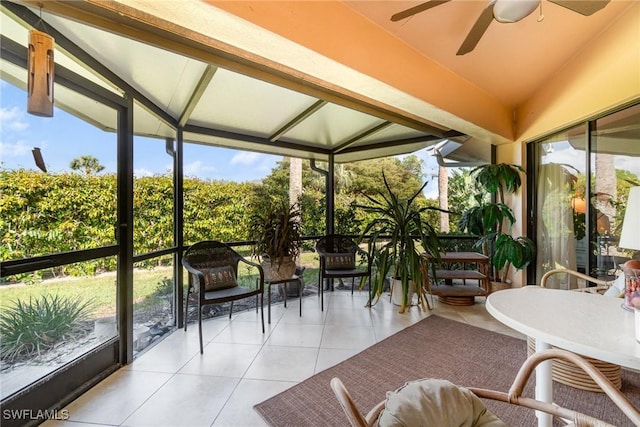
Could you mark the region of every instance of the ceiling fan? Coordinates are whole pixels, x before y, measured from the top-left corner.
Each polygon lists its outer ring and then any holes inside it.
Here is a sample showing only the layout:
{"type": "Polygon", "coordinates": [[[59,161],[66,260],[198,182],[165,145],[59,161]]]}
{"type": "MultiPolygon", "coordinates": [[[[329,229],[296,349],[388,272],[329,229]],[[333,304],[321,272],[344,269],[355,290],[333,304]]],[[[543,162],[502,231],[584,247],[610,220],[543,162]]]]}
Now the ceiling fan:
{"type": "MultiPolygon", "coordinates": [[[[463,55],[470,52],[474,49],[489,26],[494,19],[501,23],[511,23],[519,21],[532,13],[540,4],[541,0],[491,0],[482,12],[469,32],[456,54],[463,55]]],[[[610,0],[547,0],[558,5],[585,16],[589,16],[605,7],[610,0]]],[[[430,0],[395,14],[391,17],[391,21],[398,21],[448,2],[451,0],[430,0]]]]}

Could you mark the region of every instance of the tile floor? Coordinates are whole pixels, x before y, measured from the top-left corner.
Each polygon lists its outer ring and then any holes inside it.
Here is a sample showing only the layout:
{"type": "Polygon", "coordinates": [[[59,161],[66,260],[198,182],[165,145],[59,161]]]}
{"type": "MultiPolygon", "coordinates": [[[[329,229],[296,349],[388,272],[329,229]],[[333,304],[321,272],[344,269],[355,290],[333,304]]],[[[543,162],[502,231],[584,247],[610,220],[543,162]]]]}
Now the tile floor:
{"type": "Polygon", "coordinates": [[[317,296],[304,297],[301,318],[297,299],[289,300],[287,309],[282,304],[272,305],[272,321],[261,334],[260,317],[254,310],[236,313],[230,322],[227,317],[207,320],[203,325],[205,347],[203,356],[199,352],[197,325],[189,325],[189,331],[178,330],[135,360],[132,364],[121,369],[67,406],[69,421],[46,421],[44,427],[119,426],[260,426],[266,425],[252,406],[353,355],[416,322],[433,314],[514,336],[520,335],[493,319],[485,310],[483,297],[472,307],[453,307],[435,302],[434,310],[425,312],[414,306],[403,315],[385,298],[371,309],[364,308],[367,298],[366,293],[352,294],[348,291],[325,292],[325,309],[322,313],[317,296]]]}

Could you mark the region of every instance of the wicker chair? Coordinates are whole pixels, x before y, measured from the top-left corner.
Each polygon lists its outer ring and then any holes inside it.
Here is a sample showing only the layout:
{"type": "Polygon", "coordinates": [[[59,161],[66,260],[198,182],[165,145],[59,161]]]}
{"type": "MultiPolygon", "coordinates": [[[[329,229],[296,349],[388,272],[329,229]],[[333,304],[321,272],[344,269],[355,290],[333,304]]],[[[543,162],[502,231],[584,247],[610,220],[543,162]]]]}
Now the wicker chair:
{"type": "MultiPolygon", "coordinates": [[[[353,295],[355,278],[370,278],[371,274],[371,260],[369,254],[363,250],[350,238],[343,235],[333,234],[322,237],[316,242],[315,249],[318,254],[320,259],[318,289],[319,295],[321,299],[321,310],[323,310],[324,279],[333,279],[352,278],[351,291],[353,295]],[[363,266],[359,268],[358,263],[358,257],[364,260],[363,266]]],[[[370,282],[369,285],[369,304],[371,299],[370,290],[370,282]]]]}
{"type": "MultiPolygon", "coordinates": [[[[575,365],[564,360],[554,360],[552,366],[552,377],[554,381],[580,389],[595,392],[602,392],[598,384],[594,381],[575,365]]],[[[548,283],[552,277],[564,274],[574,278],[580,279],[585,283],[592,283],[596,285],[589,287],[580,285],[576,288],[570,289],[574,291],[600,294],[609,289],[612,283],[608,281],[597,279],[582,273],[562,268],[558,268],[549,271],[543,275],[540,286],[544,288],[548,287],[548,283]]],[[[621,374],[621,366],[588,357],[582,356],[593,365],[614,384],[616,388],[620,389],[622,385],[621,374]]],[[[528,355],[535,353],[535,339],[528,336],[528,355]]]]}
{"type": "Polygon", "coordinates": [[[260,265],[247,260],[226,244],[216,241],[201,241],[191,246],[185,253],[182,260],[182,264],[189,273],[189,284],[185,300],[184,323],[184,330],[187,331],[187,323],[189,299],[189,294],[197,294],[200,353],[203,354],[202,320],[202,308],[207,305],[231,302],[229,318],[231,318],[234,301],[254,296],[256,297],[256,312],[258,308],[258,297],[260,297],[260,311],[262,323],[262,332],[265,332],[263,308],[264,294],[264,272],[260,265]],[[240,262],[256,268],[259,274],[255,289],[238,285],[236,278],[238,277],[238,266],[240,262]]]}
{"type": "MultiPolygon", "coordinates": [[[[635,425],[640,425],[640,411],[596,369],[582,357],[568,351],[557,349],[552,349],[536,353],[528,358],[520,368],[508,392],[471,387],[465,389],[472,392],[477,397],[495,400],[544,412],[563,419],[573,421],[575,426],[593,427],[614,426],[606,422],[576,411],[550,403],[543,402],[533,398],[523,397],[522,393],[529,378],[538,364],[549,359],[564,360],[578,366],[597,383],[612,400],[635,425]]],[[[351,426],[356,427],[363,427],[376,426],[381,413],[386,410],[387,401],[393,393],[387,395],[386,399],[376,405],[366,415],[361,413],[344,385],[339,378],[333,378],[330,384],[351,426]]],[[[420,405],[410,400],[414,396],[404,394],[395,403],[401,402],[404,408],[399,411],[395,405],[393,416],[397,422],[402,423],[413,416],[410,412],[420,405]]],[[[437,417],[438,411],[435,407],[432,415],[437,417]]],[[[395,394],[402,394],[401,389],[395,394]]],[[[420,408],[423,414],[424,405],[420,408]]],[[[432,381],[428,379],[420,381],[432,381]]]]}

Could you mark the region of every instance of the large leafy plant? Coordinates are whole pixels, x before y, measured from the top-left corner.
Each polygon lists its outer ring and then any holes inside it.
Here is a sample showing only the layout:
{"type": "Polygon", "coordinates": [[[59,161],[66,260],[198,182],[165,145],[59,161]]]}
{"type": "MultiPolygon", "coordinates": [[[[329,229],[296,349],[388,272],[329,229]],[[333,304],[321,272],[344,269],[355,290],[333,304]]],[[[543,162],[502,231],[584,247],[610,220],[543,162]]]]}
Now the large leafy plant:
{"type": "Polygon", "coordinates": [[[273,264],[280,265],[286,257],[296,258],[299,254],[302,231],[300,220],[301,211],[298,204],[289,205],[285,201],[273,203],[256,211],[251,217],[249,226],[250,238],[256,242],[253,248],[253,255],[257,257],[268,257],[273,264]]]}
{"type": "MultiPolygon", "coordinates": [[[[404,312],[409,302],[409,281],[413,280],[417,289],[421,289],[423,278],[422,254],[427,253],[434,257],[439,258],[440,248],[440,242],[434,228],[423,220],[422,215],[425,211],[438,208],[426,206],[422,207],[418,206],[417,199],[426,185],[424,184],[408,198],[403,198],[393,191],[383,172],[384,189],[373,196],[366,196],[370,203],[359,207],[374,215],[363,231],[361,240],[368,238],[370,255],[374,266],[371,279],[371,292],[376,300],[384,292],[385,280],[390,273],[395,277],[400,279],[402,284],[402,301],[400,313],[404,312]]],[[[419,303],[422,303],[423,293],[419,291],[418,295],[419,303]]]]}
{"type": "Polygon", "coordinates": [[[484,254],[490,256],[492,268],[492,280],[506,282],[510,267],[521,269],[525,268],[533,259],[535,255],[535,245],[532,240],[524,236],[514,237],[509,233],[516,220],[512,209],[505,202],[505,193],[516,193],[522,184],[520,176],[524,171],[520,166],[502,163],[482,165],[472,170],[471,174],[474,178],[477,188],[476,199],[477,205],[466,210],[462,215],[459,225],[460,229],[480,237],[475,246],[481,247],[484,254]],[[487,192],[493,195],[492,201],[486,201],[485,196],[487,192]]]}

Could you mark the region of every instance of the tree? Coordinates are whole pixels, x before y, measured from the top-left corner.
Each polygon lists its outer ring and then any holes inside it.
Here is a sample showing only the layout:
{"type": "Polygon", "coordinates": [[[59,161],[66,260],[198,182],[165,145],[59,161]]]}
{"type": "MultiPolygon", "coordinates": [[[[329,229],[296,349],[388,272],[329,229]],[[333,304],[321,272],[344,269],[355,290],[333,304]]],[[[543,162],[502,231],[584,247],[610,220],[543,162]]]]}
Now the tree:
{"type": "Polygon", "coordinates": [[[401,160],[397,158],[391,157],[356,162],[344,165],[353,171],[353,177],[350,189],[354,194],[372,195],[376,195],[385,189],[383,180],[381,178],[383,170],[391,188],[398,192],[399,197],[408,198],[423,185],[422,162],[417,156],[410,155],[401,160]]]}
{"type": "MultiPolygon", "coordinates": [[[[299,205],[303,190],[302,183],[302,158],[290,157],[289,190],[289,206],[299,206],[299,205]]],[[[299,224],[301,221],[301,209],[295,211],[298,215],[296,220],[299,224]]],[[[297,258],[293,260],[299,264],[299,252],[297,258]]]]}
{"type": "Polygon", "coordinates": [[[439,206],[444,210],[440,212],[440,233],[447,233],[450,231],[449,220],[449,216],[448,212],[449,207],[448,200],[448,175],[447,168],[440,166],[438,170],[438,188],[439,206]]]}
{"type": "Polygon", "coordinates": [[[101,165],[98,159],[94,157],[89,155],[84,155],[86,156],[81,156],[74,159],[70,162],[69,167],[73,170],[84,170],[86,175],[91,175],[93,172],[98,173],[106,168],[102,165],[101,165]]]}
{"type": "MultiPolygon", "coordinates": [[[[455,232],[459,231],[457,225],[461,214],[473,206],[477,204],[475,197],[475,185],[473,177],[471,177],[469,168],[457,168],[448,179],[448,204],[451,208],[451,216],[450,221],[451,231],[455,232]]],[[[485,196],[488,202],[489,193],[485,196]]]]}

